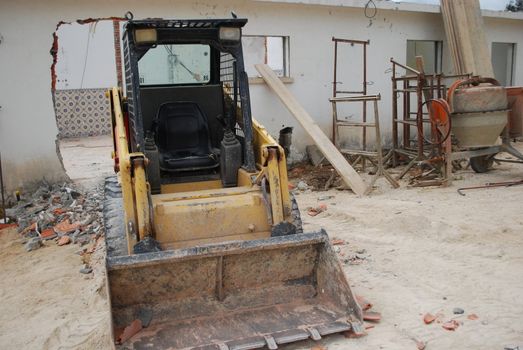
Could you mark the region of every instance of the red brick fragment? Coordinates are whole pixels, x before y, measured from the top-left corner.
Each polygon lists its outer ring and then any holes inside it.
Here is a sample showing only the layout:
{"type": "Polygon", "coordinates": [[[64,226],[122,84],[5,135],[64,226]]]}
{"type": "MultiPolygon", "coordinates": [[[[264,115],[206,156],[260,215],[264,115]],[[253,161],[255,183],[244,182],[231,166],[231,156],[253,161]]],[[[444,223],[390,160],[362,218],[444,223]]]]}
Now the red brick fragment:
{"type": "Polygon", "coordinates": [[[363,312],[363,320],[368,321],[375,322],[379,322],[381,319],[381,314],[377,312],[369,311],[367,312],[363,312]]]}
{"type": "Polygon", "coordinates": [[[50,228],[43,230],[40,234],[41,238],[46,239],[50,239],[55,237],[56,235],[56,234],[52,228],[50,228]]]}
{"type": "Polygon", "coordinates": [[[67,219],[54,226],[54,230],[58,233],[65,234],[73,232],[79,228],[80,224],[79,222],[71,223],[70,224],[69,219],[67,219]]]}
{"type": "Polygon", "coordinates": [[[340,239],[332,239],[331,242],[332,245],[344,245],[347,243],[344,240],[340,239]]]}
{"type": "Polygon", "coordinates": [[[424,323],[426,324],[430,324],[436,320],[437,318],[438,317],[430,313],[426,313],[423,318],[424,323]]]}
{"type": "Polygon", "coordinates": [[[0,230],[6,229],[9,228],[17,227],[18,225],[15,223],[11,224],[0,224],[0,230]]]}
{"type": "Polygon", "coordinates": [[[59,239],[57,243],[59,247],[60,246],[61,246],[69,244],[71,241],[70,237],[65,235],[66,236],[63,236],[59,239]]]}
{"type": "Polygon", "coordinates": [[[456,330],[459,326],[459,323],[455,320],[450,320],[452,321],[445,322],[442,326],[443,328],[447,330],[452,331],[456,330]]]}
{"type": "Polygon", "coordinates": [[[466,317],[470,320],[476,320],[480,318],[475,314],[473,313],[474,314],[470,314],[466,317]]]}
{"type": "Polygon", "coordinates": [[[61,208],[57,208],[53,210],[53,214],[56,215],[60,215],[65,213],[66,211],[61,208]]]}
{"type": "Polygon", "coordinates": [[[136,334],[142,329],[142,323],[140,319],[135,319],[130,325],[126,327],[117,339],[117,344],[122,344],[124,343],[131,338],[136,334]]]}

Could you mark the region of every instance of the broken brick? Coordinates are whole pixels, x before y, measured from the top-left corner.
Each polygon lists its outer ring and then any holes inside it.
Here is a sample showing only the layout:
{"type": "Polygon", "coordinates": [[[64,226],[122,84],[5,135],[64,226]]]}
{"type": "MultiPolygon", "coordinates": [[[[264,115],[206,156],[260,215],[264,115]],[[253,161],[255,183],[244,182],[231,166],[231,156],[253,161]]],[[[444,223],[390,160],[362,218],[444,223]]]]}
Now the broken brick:
{"type": "Polygon", "coordinates": [[[379,322],[381,319],[381,314],[377,312],[370,311],[368,312],[363,312],[363,320],[368,321],[375,322],[379,322]]]}
{"type": "Polygon", "coordinates": [[[424,323],[426,324],[430,324],[436,320],[437,318],[438,317],[430,313],[426,313],[423,318],[424,323]]]}
{"type": "Polygon", "coordinates": [[[53,210],[53,214],[56,215],[60,215],[65,213],[67,212],[63,209],[61,208],[57,208],[53,210]]]}
{"type": "Polygon", "coordinates": [[[9,228],[17,227],[17,224],[15,223],[11,224],[0,224],[0,230],[6,229],[9,228]]]}
{"type": "Polygon", "coordinates": [[[51,228],[50,228],[43,230],[40,234],[41,238],[46,240],[51,239],[56,237],[57,235],[53,229],[51,228]]]}
{"type": "Polygon", "coordinates": [[[319,345],[312,347],[311,350],[327,350],[327,347],[320,345],[319,345]]]}
{"type": "Polygon", "coordinates": [[[470,314],[466,317],[470,320],[476,320],[480,318],[475,314],[470,314]]]}
{"type": "Polygon", "coordinates": [[[135,319],[129,326],[125,327],[125,328],[122,333],[118,336],[117,340],[117,344],[122,344],[124,343],[131,338],[136,334],[142,329],[142,323],[140,319],[135,319]]]}
{"type": "Polygon", "coordinates": [[[25,228],[21,233],[24,235],[25,234],[31,231],[35,231],[37,228],[37,222],[35,222],[25,228]]]}
{"type": "Polygon", "coordinates": [[[375,325],[367,323],[364,324],[365,330],[371,329],[375,327],[375,325]]]}
{"type": "Polygon", "coordinates": [[[344,240],[340,239],[332,239],[331,242],[332,245],[344,245],[347,243],[344,240]]]}
{"type": "Polygon", "coordinates": [[[69,244],[71,241],[70,237],[65,235],[66,236],[63,236],[59,239],[57,243],[59,247],[60,246],[61,246],[69,244]]]}
{"type": "Polygon", "coordinates": [[[459,326],[459,324],[456,320],[452,320],[447,322],[446,322],[443,324],[442,325],[443,328],[447,330],[452,331],[456,330],[459,326]]]}
{"type": "Polygon", "coordinates": [[[65,234],[73,232],[79,228],[80,224],[79,222],[71,223],[70,224],[69,219],[67,219],[54,226],[54,231],[58,233],[65,234]]]}

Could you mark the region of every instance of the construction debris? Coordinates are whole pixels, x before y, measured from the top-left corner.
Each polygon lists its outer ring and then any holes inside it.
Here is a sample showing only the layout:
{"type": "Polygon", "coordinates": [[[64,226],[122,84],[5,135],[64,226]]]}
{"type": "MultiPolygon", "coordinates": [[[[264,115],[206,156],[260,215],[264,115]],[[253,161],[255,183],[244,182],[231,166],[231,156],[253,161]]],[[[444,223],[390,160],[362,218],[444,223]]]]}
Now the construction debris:
{"type": "Polygon", "coordinates": [[[457,307],[453,309],[453,313],[458,315],[459,314],[464,314],[465,310],[464,312],[464,309],[457,307]]]}
{"type": "Polygon", "coordinates": [[[143,327],[142,328],[142,323],[140,319],[135,319],[131,324],[124,329],[122,333],[118,336],[117,340],[117,344],[122,344],[124,343],[131,338],[140,331],[143,327]]]}
{"type": "Polygon", "coordinates": [[[426,324],[430,324],[436,320],[437,318],[437,316],[430,313],[426,313],[423,318],[424,323],[426,324]]]}
{"type": "Polygon", "coordinates": [[[454,320],[449,320],[451,321],[446,322],[443,324],[442,325],[443,328],[450,331],[454,331],[458,328],[460,324],[458,321],[454,320]]]}
{"type": "Polygon", "coordinates": [[[93,252],[98,238],[103,235],[103,228],[101,212],[102,208],[101,202],[103,198],[102,187],[96,188],[85,193],[76,188],[72,184],[66,183],[62,185],[53,185],[43,182],[33,194],[22,195],[16,207],[6,209],[6,213],[12,221],[17,222],[18,230],[26,251],[31,252],[43,246],[45,241],[56,240],[57,246],[63,246],[73,243],[82,246],[92,243],[92,247],[83,249],[80,253],[87,264],[80,272],[85,273],[91,273],[92,269],[88,265],[89,260],[88,256],[93,252]]]}

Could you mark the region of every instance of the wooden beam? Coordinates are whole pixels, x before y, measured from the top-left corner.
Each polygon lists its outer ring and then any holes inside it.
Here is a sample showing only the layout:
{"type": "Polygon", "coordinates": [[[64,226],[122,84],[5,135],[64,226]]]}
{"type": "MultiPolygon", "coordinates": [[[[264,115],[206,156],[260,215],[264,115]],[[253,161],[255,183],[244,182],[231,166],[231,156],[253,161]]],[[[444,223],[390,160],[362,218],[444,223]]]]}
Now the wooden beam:
{"type": "Polygon", "coordinates": [[[333,166],[346,184],[358,195],[364,195],[366,190],[366,185],[358,173],[351,166],[340,152],[332,143],[313,119],[299,103],[287,88],[283,84],[270,67],[264,64],[257,64],[255,67],[267,84],[275,93],[289,111],[301,125],[314,141],[322,153],[333,166]]]}
{"type": "Polygon", "coordinates": [[[445,26],[446,35],[456,74],[465,74],[469,73],[486,77],[493,77],[493,71],[490,52],[486,39],[483,20],[480,8],[479,0],[440,0],[441,6],[441,11],[445,26]]]}

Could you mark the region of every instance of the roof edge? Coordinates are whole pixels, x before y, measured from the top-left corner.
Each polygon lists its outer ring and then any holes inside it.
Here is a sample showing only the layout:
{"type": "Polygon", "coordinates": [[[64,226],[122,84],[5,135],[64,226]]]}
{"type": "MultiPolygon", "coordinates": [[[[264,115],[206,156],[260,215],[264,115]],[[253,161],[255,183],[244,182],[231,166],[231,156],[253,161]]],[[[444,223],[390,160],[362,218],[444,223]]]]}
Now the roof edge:
{"type": "MultiPolygon", "coordinates": [[[[378,9],[412,12],[429,13],[441,13],[440,5],[423,4],[404,2],[396,2],[388,0],[374,0],[375,3],[378,9]]],[[[365,8],[368,0],[255,0],[256,2],[293,4],[339,7],[365,8]]],[[[523,12],[493,11],[495,10],[482,10],[483,17],[492,18],[523,20],[523,12]]]]}

